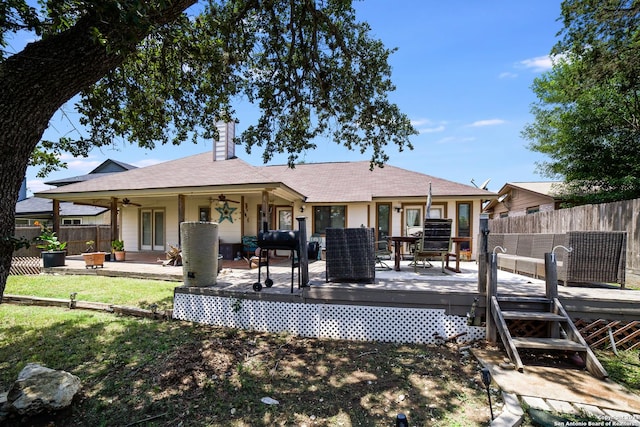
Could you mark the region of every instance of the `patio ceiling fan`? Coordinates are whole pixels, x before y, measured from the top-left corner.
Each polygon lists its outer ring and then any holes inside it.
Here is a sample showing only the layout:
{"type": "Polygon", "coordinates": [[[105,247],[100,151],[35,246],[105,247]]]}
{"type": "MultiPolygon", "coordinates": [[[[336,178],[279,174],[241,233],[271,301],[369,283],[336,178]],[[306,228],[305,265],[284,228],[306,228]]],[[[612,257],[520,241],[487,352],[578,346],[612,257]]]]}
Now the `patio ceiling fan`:
{"type": "Polygon", "coordinates": [[[218,201],[222,203],[226,202],[237,203],[241,203],[238,201],[232,200],[227,198],[224,194],[220,194],[219,196],[218,194],[218,201]]]}
{"type": "Polygon", "coordinates": [[[140,204],[131,202],[130,199],[129,199],[125,197],[125,198],[122,199],[121,204],[124,207],[132,206],[136,206],[140,207],[141,206],[140,204]]]}

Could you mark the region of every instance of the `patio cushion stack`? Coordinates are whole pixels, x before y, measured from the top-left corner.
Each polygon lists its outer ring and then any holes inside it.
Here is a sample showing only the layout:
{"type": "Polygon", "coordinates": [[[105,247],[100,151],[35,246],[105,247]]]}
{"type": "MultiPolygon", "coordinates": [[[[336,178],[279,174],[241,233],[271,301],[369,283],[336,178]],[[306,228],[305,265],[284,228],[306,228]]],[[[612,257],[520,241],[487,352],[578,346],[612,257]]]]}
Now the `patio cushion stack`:
{"type": "Polygon", "coordinates": [[[361,282],[372,283],[375,279],[375,263],[374,232],[373,228],[326,228],[326,280],[336,282],[361,282]]]}

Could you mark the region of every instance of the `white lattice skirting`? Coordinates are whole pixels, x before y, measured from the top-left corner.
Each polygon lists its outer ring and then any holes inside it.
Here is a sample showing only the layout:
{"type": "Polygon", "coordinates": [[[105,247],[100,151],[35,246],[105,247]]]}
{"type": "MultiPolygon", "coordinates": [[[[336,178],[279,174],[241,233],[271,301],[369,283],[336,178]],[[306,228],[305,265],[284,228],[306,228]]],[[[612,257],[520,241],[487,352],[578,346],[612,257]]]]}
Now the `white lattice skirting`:
{"type": "Polygon", "coordinates": [[[307,337],[406,343],[435,343],[442,339],[460,335],[457,342],[469,342],[485,338],[485,328],[468,326],[466,317],[446,315],[443,309],[428,309],[370,306],[346,305],[312,304],[254,300],[205,295],[175,294],[173,317],[177,319],[219,326],[278,333],[282,332],[307,337]]]}

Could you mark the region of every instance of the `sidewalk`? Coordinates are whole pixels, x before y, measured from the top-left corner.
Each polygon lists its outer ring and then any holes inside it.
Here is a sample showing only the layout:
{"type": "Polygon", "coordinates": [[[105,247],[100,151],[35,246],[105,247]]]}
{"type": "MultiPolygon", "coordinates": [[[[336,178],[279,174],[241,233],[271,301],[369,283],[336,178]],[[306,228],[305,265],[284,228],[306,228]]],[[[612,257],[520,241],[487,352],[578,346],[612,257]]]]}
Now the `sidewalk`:
{"type": "Polygon", "coordinates": [[[498,350],[472,349],[474,356],[491,372],[493,380],[503,392],[513,397],[512,405],[506,405],[502,415],[495,420],[492,426],[514,426],[522,423],[522,408],[532,408],[560,414],[587,415],[603,422],[592,421],[591,426],[640,426],[640,395],[631,393],[613,381],[596,379],[586,371],[574,369],[566,369],[543,366],[525,366],[524,372],[501,367],[506,357],[504,352],[498,350]]]}

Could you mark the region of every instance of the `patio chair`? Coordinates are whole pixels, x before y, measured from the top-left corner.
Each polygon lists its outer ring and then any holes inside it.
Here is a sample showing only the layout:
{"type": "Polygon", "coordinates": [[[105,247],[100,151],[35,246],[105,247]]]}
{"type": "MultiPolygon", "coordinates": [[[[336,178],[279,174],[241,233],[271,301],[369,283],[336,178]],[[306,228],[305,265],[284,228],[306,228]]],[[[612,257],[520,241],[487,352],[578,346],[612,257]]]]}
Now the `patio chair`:
{"type": "Polygon", "coordinates": [[[267,258],[268,254],[267,251],[263,251],[261,248],[257,247],[254,252],[254,255],[249,258],[249,267],[250,269],[254,268],[258,268],[262,266],[267,266],[267,258]]]}
{"type": "MultiPolygon", "coordinates": [[[[415,250],[415,243],[406,243],[403,248],[403,252],[401,255],[401,259],[413,259],[414,254],[415,250]]],[[[405,234],[407,236],[411,236],[418,237],[422,235],[423,231],[423,226],[407,226],[405,234]]],[[[413,262],[410,264],[413,265],[413,262]]]]}
{"type": "Polygon", "coordinates": [[[417,272],[418,263],[422,261],[423,267],[432,267],[429,259],[436,256],[440,257],[442,264],[442,272],[445,273],[445,261],[451,249],[451,245],[452,219],[431,219],[427,218],[424,223],[423,234],[417,239],[414,255],[414,259],[413,263],[415,272],[417,272]]]}
{"type": "Polygon", "coordinates": [[[386,240],[383,240],[374,242],[375,252],[375,264],[377,269],[391,270],[391,268],[383,261],[392,259],[392,253],[389,247],[389,242],[386,240]]]}
{"type": "Polygon", "coordinates": [[[257,236],[253,235],[243,235],[242,238],[242,244],[243,248],[242,249],[245,259],[249,260],[255,253],[258,247],[257,240],[257,236]]]}
{"type": "Polygon", "coordinates": [[[373,283],[375,279],[375,267],[374,228],[326,228],[326,282],[356,282],[373,283]]]}

